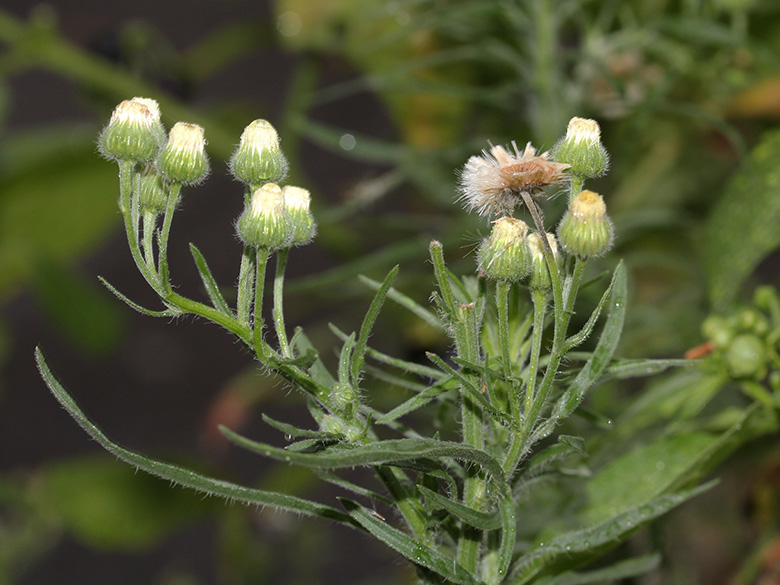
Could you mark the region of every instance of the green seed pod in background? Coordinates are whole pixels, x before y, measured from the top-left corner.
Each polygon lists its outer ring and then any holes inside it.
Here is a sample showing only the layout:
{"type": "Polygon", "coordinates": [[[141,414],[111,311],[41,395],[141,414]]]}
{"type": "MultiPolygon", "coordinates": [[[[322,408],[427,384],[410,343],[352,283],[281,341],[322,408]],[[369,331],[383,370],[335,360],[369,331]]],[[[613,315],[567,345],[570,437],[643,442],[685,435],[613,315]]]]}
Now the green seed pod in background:
{"type": "Polygon", "coordinates": [[[259,119],[254,121],[247,126],[242,133],[239,145],[231,158],[229,166],[231,172],[236,179],[248,185],[257,187],[267,182],[280,183],[285,177],[288,170],[288,162],[280,149],[278,135],[274,127],[268,121],[259,119]]]}
{"type": "Polygon", "coordinates": [[[245,244],[256,247],[263,247],[272,250],[288,247],[291,232],[288,218],[284,206],[284,200],[281,187],[273,183],[267,183],[253,193],[249,204],[245,208],[237,223],[237,232],[239,237],[245,244]]]}
{"type": "Polygon", "coordinates": [[[761,379],[766,375],[767,355],[767,348],[761,339],[751,334],[739,334],[732,340],[725,354],[725,361],[731,375],[735,378],[748,378],[761,379]]]}
{"type": "Polygon", "coordinates": [[[600,256],[612,247],[614,231],[611,221],[606,213],[606,206],[601,196],[593,191],[585,190],[578,194],[571,202],[568,209],[558,227],[557,233],[559,242],[566,252],[582,257],[600,256]]]}
{"type": "Polygon", "coordinates": [[[483,241],[478,252],[478,268],[489,278],[510,281],[517,281],[523,279],[528,273],[530,269],[530,256],[525,239],[528,232],[528,226],[523,221],[510,217],[502,217],[494,222],[490,236],[483,241]]]}
{"type": "Polygon", "coordinates": [[[609,156],[600,139],[600,127],[595,120],[574,117],[570,120],[566,134],[553,148],[551,152],[552,159],[557,162],[570,165],[569,173],[585,178],[592,178],[604,175],[609,168],[609,156]]]}
{"type": "Polygon", "coordinates": [[[720,349],[724,349],[728,347],[735,334],[734,328],[729,323],[727,319],[719,315],[711,315],[704,320],[701,327],[702,334],[706,339],[710,340],[720,349]]]}
{"type": "Polygon", "coordinates": [[[205,140],[203,127],[197,125],[181,122],[177,122],[171,130],[166,144],[156,159],[156,167],[169,181],[186,185],[192,185],[201,182],[207,175],[209,171],[209,162],[205,150],[205,140]]]}
{"type": "Polygon", "coordinates": [[[110,160],[128,160],[134,162],[146,162],[154,159],[165,140],[165,131],[160,120],[160,111],[156,101],[146,98],[134,98],[130,100],[126,100],[117,105],[108,124],[101,133],[98,142],[99,149],[103,156],[110,160]]]}

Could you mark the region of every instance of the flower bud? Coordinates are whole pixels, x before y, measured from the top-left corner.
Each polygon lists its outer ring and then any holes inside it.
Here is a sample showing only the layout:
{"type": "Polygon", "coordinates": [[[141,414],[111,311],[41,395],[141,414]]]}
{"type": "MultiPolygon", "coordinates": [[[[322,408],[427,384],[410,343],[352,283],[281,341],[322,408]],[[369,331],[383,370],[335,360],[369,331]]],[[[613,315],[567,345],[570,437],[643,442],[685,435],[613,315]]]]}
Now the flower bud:
{"type": "Polygon", "coordinates": [[[757,337],[751,334],[740,334],[733,339],[725,355],[725,360],[731,375],[735,378],[749,378],[762,379],[766,374],[767,349],[764,343],[757,337]]]}
{"type": "Polygon", "coordinates": [[[600,129],[598,123],[594,120],[575,117],[571,119],[568,125],[566,135],[553,147],[552,156],[556,162],[570,165],[569,173],[575,175],[586,178],[593,178],[605,174],[609,165],[608,153],[602,144],[600,138],[600,129]]]}
{"type": "Polygon", "coordinates": [[[163,178],[158,174],[153,172],[142,175],[139,181],[139,204],[142,212],[147,211],[156,215],[162,213],[167,208],[169,193],[168,187],[163,178]]]}
{"type": "Polygon", "coordinates": [[[525,277],[530,269],[530,258],[525,239],[529,227],[523,221],[510,217],[503,217],[493,222],[493,226],[490,237],[485,239],[478,250],[478,267],[488,278],[510,281],[516,281],[525,277]]]}
{"type": "MultiPolygon", "coordinates": [[[[549,269],[544,253],[544,244],[540,234],[536,232],[531,232],[526,237],[526,242],[528,247],[531,260],[531,268],[528,279],[527,284],[531,289],[550,289],[552,285],[549,269]]],[[[547,239],[554,256],[557,262],[559,256],[557,242],[552,234],[548,233],[547,239]]]]}
{"type": "Polygon", "coordinates": [[[310,242],[314,236],[316,231],[316,225],[313,216],[310,211],[310,195],[308,190],[299,187],[291,186],[286,186],[282,188],[284,200],[284,205],[290,224],[291,233],[289,245],[294,246],[304,245],[310,242]]]}
{"type": "Polygon", "coordinates": [[[597,256],[606,252],[611,247],[613,240],[613,226],[606,212],[606,206],[601,196],[591,191],[586,190],[578,194],[571,202],[568,210],[559,224],[557,232],[559,241],[564,249],[569,253],[584,257],[597,256]]]}
{"type": "Polygon", "coordinates": [[[342,414],[349,418],[353,416],[359,405],[359,396],[356,390],[350,384],[343,382],[337,382],[331,389],[329,396],[329,407],[338,414],[342,414]]]}
{"type": "Polygon", "coordinates": [[[230,162],[230,171],[236,179],[250,185],[258,186],[267,182],[279,182],[287,175],[288,163],[279,146],[279,141],[277,133],[273,126],[267,121],[259,119],[252,122],[243,131],[238,148],[234,153],[230,162]]]}
{"type": "Polygon", "coordinates": [[[324,415],[319,426],[320,431],[337,435],[343,435],[345,426],[344,421],[340,417],[332,415],[324,415]]]}
{"type": "Polygon", "coordinates": [[[203,127],[197,125],[181,122],[177,122],[172,128],[167,142],[157,158],[156,163],[157,168],[169,181],[188,185],[197,184],[205,178],[209,171],[209,163],[205,150],[205,140],[203,127]]]}
{"type": "Polygon", "coordinates": [[[165,139],[165,131],[160,120],[160,111],[156,101],[146,98],[134,98],[122,102],[116,107],[107,126],[103,130],[98,140],[98,145],[103,156],[110,160],[127,160],[135,162],[144,162],[154,159],[165,139]]]}
{"type": "Polygon", "coordinates": [[[287,247],[290,237],[290,227],[285,210],[282,189],[274,183],[267,183],[252,193],[251,201],[237,221],[237,232],[241,240],[248,245],[258,247],[263,247],[273,250],[287,247]]]}

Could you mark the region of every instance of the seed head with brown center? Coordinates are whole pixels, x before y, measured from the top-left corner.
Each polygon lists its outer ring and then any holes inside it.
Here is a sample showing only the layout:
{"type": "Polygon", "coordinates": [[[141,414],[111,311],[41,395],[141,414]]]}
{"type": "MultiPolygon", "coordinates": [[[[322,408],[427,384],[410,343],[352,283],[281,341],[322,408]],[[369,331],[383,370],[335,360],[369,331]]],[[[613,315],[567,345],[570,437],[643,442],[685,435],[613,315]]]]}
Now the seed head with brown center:
{"type": "Polygon", "coordinates": [[[511,142],[513,153],[501,146],[492,146],[489,152],[484,150],[481,156],[473,156],[468,160],[459,176],[459,185],[460,199],[468,210],[485,216],[510,215],[517,204],[521,202],[520,192],[526,192],[532,195],[541,195],[545,186],[559,184],[568,178],[566,171],[570,165],[549,161],[547,152],[537,155],[534,147],[529,142],[521,154],[515,142],[511,142]]]}

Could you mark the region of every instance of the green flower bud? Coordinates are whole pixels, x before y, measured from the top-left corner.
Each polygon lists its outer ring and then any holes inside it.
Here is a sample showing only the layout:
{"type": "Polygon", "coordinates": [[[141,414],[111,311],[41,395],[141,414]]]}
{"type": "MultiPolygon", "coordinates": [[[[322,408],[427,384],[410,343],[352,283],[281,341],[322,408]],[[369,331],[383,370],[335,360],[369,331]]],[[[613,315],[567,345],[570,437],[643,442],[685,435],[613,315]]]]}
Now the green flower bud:
{"type": "Polygon", "coordinates": [[[559,224],[557,233],[559,241],[565,251],[582,257],[597,256],[602,254],[609,250],[613,242],[613,226],[606,213],[606,207],[601,196],[591,191],[585,190],[577,195],[571,202],[568,210],[559,224]]]}
{"type": "Polygon", "coordinates": [[[250,185],[258,186],[267,182],[279,182],[287,175],[288,163],[279,146],[279,139],[276,131],[270,123],[264,120],[255,120],[244,129],[237,149],[230,160],[230,171],[236,179],[250,185]]]}
{"type": "Polygon", "coordinates": [[[490,237],[485,239],[478,250],[478,268],[489,278],[510,281],[518,281],[525,277],[530,269],[530,258],[525,239],[529,227],[523,221],[510,217],[503,217],[493,222],[493,226],[490,237]]]}
{"type": "Polygon", "coordinates": [[[291,233],[289,244],[291,246],[298,246],[308,244],[313,238],[316,232],[316,225],[313,216],[310,211],[310,195],[308,190],[299,187],[291,186],[286,186],[282,188],[284,200],[284,206],[290,223],[291,233]]]}
{"type": "Polygon", "coordinates": [[[325,415],[322,419],[319,426],[320,431],[337,435],[342,435],[344,432],[344,422],[340,417],[332,415],[325,415]]]}
{"type": "Polygon", "coordinates": [[[165,131],[160,120],[160,112],[156,101],[146,98],[134,98],[120,103],[115,109],[108,124],[101,133],[98,142],[99,149],[103,156],[110,160],[128,160],[134,162],[146,162],[152,160],[157,154],[165,138],[165,131]]]}
{"type": "Polygon", "coordinates": [[[288,219],[285,210],[282,189],[274,183],[268,183],[253,192],[251,200],[237,222],[237,232],[240,239],[246,244],[251,246],[268,248],[274,250],[287,247],[291,232],[288,219]]]}
{"type": "Polygon", "coordinates": [[[205,150],[205,140],[203,127],[197,125],[181,122],[177,122],[171,130],[166,144],[156,159],[156,167],[169,181],[186,185],[197,184],[205,178],[209,171],[209,162],[205,150]]]}
{"type": "Polygon", "coordinates": [[[570,120],[566,134],[553,148],[552,157],[556,162],[570,165],[569,173],[585,178],[593,178],[605,174],[609,165],[608,153],[602,144],[600,138],[600,129],[598,123],[594,120],[574,117],[570,120]]]}
{"type": "Polygon", "coordinates": [[[704,320],[701,327],[702,334],[706,339],[710,340],[720,349],[724,349],[728,347],[734,337],[735,333],[733,328],[724,317],[717,315],[711,315],[704,320]]]}
{"type": "MultiPolygon", "coordinates": [[[[526,240],[531,260],[531,268],[528,279],[527,284],[531,289],[550,289],[552,285],[549,269],[544,254],[544,244],[540,234],[536,232],[532,232],[527,235],[526,240]]],[[[559,255],[557,243],[553,235],[548,233],[547,240],[557,262],[559,255]]]]}
{"type": "Polygon", "coordinates": [[[735,378],[749,378],[762,379],[766,374],[767,349],[764,343],[757,337],[751,334],[742,334],[734,337],[725,355],[725,361],[731,375],[735,378]]]}
{"type": "Polygon", "coordinates": [[[359,400],[359,396],[356,390],[350,384],[343,382],[337,382],[330,390],[328,404],[336,413],[345,415],[350,419],[358,407],[359,400]]]}
{"type": "Polygon", "coordinates": [[[156,215],[162,213],[166,208],[168,203],[169,191],[168,186],[164,180],[159,174],[153,172],[142,175],[139,181],[139,204],[142,212],[148,211],[156,215]]]}

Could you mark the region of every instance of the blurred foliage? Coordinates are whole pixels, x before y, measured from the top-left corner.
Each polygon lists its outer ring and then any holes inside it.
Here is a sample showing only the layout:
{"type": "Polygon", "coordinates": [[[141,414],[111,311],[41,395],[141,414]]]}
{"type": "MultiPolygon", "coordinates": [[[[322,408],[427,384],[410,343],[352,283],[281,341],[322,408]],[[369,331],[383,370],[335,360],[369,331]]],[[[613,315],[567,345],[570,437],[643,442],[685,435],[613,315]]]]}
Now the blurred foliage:
{"type": "MultiPolygon", "coordinates": [[[[331,297],[338,282],[338,294],[358,294],[350,283],[358,272],[379,273],[398,261],[404,262],[403,286],[412,290],[423,277],[408,261],[422,258],[431,233],[446,242],[476,241],[476,225],[452,204],[455,168],[487,142],[530,141],[550,148],[572,115],[598,118],[616,170],[599,184],[618,228],[617,246],[605,265],[622,256],[630,269],[633,296],[621,352],[626,356],[675,355],[700,342],[699,326],[714,302],[724,314],[730,313],[760,262],[777,246],[780,192],[773,161],[780,158],[780,144],[771,129],[780,115],[780,9],[769,2],[745,0],[660,1],[576,0],[483,1],[401,0],[391,2],[278,0],[274,6],[278,36],[272,22],[232,22],[179,53],[158,33],[136,22],[121,33],[120,54],[115,64],[70,43],[57,29],[56,16],[48,9],[37,9],[26,22],[0,11],[0,118],[5,124],[15,108],[11,88],[15,76],[40,67],[75,81],[95,113],[95,123],[4,131],[0,146],[0,303],[25,286],[32,286],[55,325],[86,352],[111,351],[122,335],[122,318],[72,266],[119,226],[113,196],[116,172],[93,155],[98,124],[118,100],[134,95],[154,96],[169,116],[206,125],[211,155],[226,159],[244,123],[267,111],[260,97],[240,96],[198,108],[183,99],[211,76],[257,50],[283,50],[297,56],[280,129],[293,164],[316,186],[320,179],[301,154],[302,141],[374,166],[366,178],[353,179],[343,199],[321,213],[321,244],[343,262],[332,270],[298,280],[298,289],[331,297]],[[334,125],[320,119],[329,106],[367,95],[381,100],[391,127],[355,129],[347,118],[334,125]],[[335,64],[347,79],[334,84],[329,76],[335,64]],[[356,140],[347,151],[341,141],[347,132],[356,140]],[[372,254],[361,256],[369,240],[372,254]]],[[[619,418],[627,399],[611,384],[593,397],[594,407],[615,418],[615,432],[647,439],[599,473],[592,507],[621,505],[709,449],[714,438],[707,431],[740,424],[742,396],[728,393],[728,376],[721,371],[685,370],[650,385],[619,418]],[[716,400],[734,405],[718,420],[691,422],[716,400]],[[633,482],[617,486],[614,477],[631,477],[633,482]]],[[[22,484],[3,480],[2,581],[57,539],[62,524],[41,514],[43,504],[25,500],[22,484]]],[[[103,479],[127,482],[141,499],[150,479],[105,470],[103,479]]],[[[82,461],[43,472],[61,482],[84,471],[82,461]]],[[[421,343],[411,325],[396,334],[413,350],[421,343]]],[[[755,413],[744,431],[766,430],[772,424],[755,413]]],[[[247,532],[245,515],[231,513],[228,520],[247,532]]],[[[157,535],[182,521],[173,513],[157,535]]],[[[252,553],[225,553],[249,565],[252,553]]],[[[188,576],[172,576],[169,582],[188,582],[188,576]]]]}

